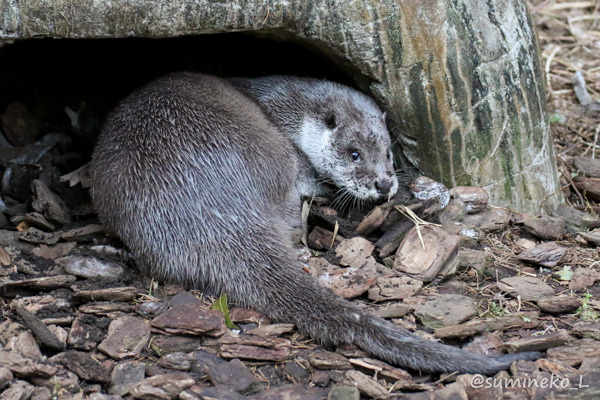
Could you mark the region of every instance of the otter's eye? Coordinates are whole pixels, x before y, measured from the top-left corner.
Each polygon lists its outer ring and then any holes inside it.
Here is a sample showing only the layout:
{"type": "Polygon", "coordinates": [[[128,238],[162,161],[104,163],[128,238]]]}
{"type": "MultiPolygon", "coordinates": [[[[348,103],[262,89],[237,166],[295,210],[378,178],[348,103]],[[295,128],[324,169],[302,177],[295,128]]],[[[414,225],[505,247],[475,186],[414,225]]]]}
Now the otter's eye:
{"type": "Polygon", "coordinates": [[[330,114],[326,117],[325,122],[326,126],[330,129],[333,129],[337,127],[337,123],[334,113],[330,114]]]}
{"type": "Polygon", "coordinates": [[[351,153],[351,158],[353,162],[359,162],[361,160],[361,156],[359,152],[355,151],[351,153]]]}

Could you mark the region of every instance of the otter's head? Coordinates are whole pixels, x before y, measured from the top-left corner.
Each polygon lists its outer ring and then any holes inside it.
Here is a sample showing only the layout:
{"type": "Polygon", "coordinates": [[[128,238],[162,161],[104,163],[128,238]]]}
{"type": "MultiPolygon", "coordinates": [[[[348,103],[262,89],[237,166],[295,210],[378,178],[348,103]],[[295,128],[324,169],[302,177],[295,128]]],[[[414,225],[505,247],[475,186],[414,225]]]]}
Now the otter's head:
{"type": "Polygon", "coordinates": [[[318,82],[316,92],[306,94],[311,100],[307,106],[294,141],[308,157],[320,177],[347,191],[357,198],[367,200],[378,200],[395,194],[398,188],[398,182],[394,170],[390,136],[385,123],[385,115],[370,98],[361,93],[347,87],[327,82],[318,82]]]}
{"type": "Polygon", "coordinates": [[[278,76],[256,79],[233,79],[232,83],[256,100],[273,122],[290,136],[303,153],[307,156],[321,180],[346,191],[358,199],[369,200],[379,200],[395,194],[398,188],[398,183],[393,166],[390,136],[385,123],[385,115],[371,98],[353,89],[336,83],[308,78],[299,78],[278,76]]]}

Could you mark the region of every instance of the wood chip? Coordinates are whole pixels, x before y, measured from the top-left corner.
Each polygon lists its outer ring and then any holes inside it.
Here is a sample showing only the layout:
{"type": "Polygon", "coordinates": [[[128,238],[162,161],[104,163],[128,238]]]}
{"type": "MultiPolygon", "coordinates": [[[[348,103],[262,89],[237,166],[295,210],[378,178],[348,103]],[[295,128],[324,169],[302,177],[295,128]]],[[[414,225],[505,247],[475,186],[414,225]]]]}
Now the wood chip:
{"type": "Polygon", "coordinates": [[[528,351],[541,351],[560,346],[572,340],[572,338],[567,330],[561,329],[558,331],[543,335],[519,339],[507,342],[504,345],[507,350],[512,353],[528,351]]]}
{"type": "Polygon", "coordinates": [[[517,276],[503,279],[497,283],[498,288],[503,291],[514,297],[520,296],[521,300],[526,301],[536,301],[554,295],[554,289],[538,278],[527,276],[517,276]]]}
{"type": "Polygon", "coordinates": [[[529,250],[527,250],[518,255],[519,260],[550,267],[557,265],[562,259],[566,252],[566,248],[558,245],[554,242],[548,242],[539,245],[529,250]]]}
{"type": "Polygon", "coordinates": [[[484,332],[502,331],[512,329],[532,329],[538,327],[541,322],[535,313],[523,313],[523,314],[503,316],[485,320],[470,321],[463,324],[435,329],[434,337],[444,339],[453,338],[460,338],[475,335],[484,332]]]}

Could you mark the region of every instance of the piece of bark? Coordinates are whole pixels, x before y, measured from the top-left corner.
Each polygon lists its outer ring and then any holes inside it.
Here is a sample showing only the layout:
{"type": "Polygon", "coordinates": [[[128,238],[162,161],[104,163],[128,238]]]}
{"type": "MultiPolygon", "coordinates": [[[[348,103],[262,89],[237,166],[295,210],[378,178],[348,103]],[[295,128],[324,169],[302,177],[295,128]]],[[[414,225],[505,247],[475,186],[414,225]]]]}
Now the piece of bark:
{"type": "Polygon", "coordinates": [[[138,289],[134,287],[118,287],[102,289],[81,290],[76,287],[70,287],[75,292],[74,296],[74,300],[82,303],[94,301],[103,301],[124,302],[133,300],[137,295],[138,289]]]}
{"type": "Polygon", "coordinates": [[[111,380],[110,375],[110,371],[106,369],[103,365],[88,352],[83,352],[72,350],[70,350],[59,354],[53,358],[53,360],[61,363],[67,368],[78,375],[82,380],[104,383],[109,383],[111,380]]]}
{"type": "Polygon", "coordinates": [[[78,307],[78,311],[87,314],[106,315],[110,316],[116,313],[130,313],[135,310],[135,306],[127,303],[107,301],[102,302],[92,302],[84,304],[78,307]]]}
{"type": "Polygon", "coordinates": [[[596,178],[600,178],[600,160],[594,158],[586,157],[573,157],[572,160],[576,171],[578,175],[582,174],[589,177],[596,178]]]}
{"type": "Polygon", "coordinates": [[[360,392],[369,397],[375,399],[382,400],[389,399],[390,395],[386,388],[382,385],[372,378],[366,375],[361,372],[354,370],[346,372],[346,380],[356,385],[360,392]]]}
{"type": "Polygon", "coordinates": [[[134,398],[145,399],[176,399],[182,391],[191,387],[196,382],[189,375],[183,374],[165,374],[163,375],[157,375],[146,379],[132,386],[129,392],[134,398]]]}
{"type": "Polygon", "coordinates": [[[359,268],[364,264],[371,255],[374,249],[374,245],[369,241],[360,237],[355,237],[355,238],[343,240],[336,248],[336,256],[340,258],[340,265],[359,268]]]}
{"type": "Polygon", "coordinates": [[[40,341],[44,345],[54,350],[59,351],[64,349],[65,343],[61,342],[48,328],[39,318],[25,309],[17,306],[16,311],[25,324],[40,341]]]}
{"type": "Polygon", "coordinates": [[[0,350],[0,365],[7,368],[16,376],[22,378],[30,378],[35,377],[46,378],[50,378],[58,373],[59,367],[50,363],[47,361],[38,361],[26,358],[19,354],[13,351],[6,351],[0,350]]]}
{"type": "Polygon", "coordinates": [[[580,232],[579,231],[578,236],[582,237],[588,244],[595,246],[600,246],[600,229],[595,229],[594,231],[588,232],[580,232]]]}
{"type": "Polygon", "coordinates": [[[207,372],[208,377],[213,385],[224,385],[231,388],[237,392],[245,395],[255,393],[263,389],[263,385],[258,380],[239,359],[235,359],[228,362],[216,364],[209,368],[207,372]]]}
{"type": "Polygon", "coordinates": [[[286,360],[290,354],[290,347],[270,348],[239,344],[223,344],[221,347],[220,353],[223,358],[232,359],[236,358],[248,360],[268,361],[281,362],[286,360]]]}
{"type": "Polygon", "coordinates": [[[368,298],[374,301],[397,300],[404,299],[412,296],[417,293],[419,289],[423,286],[423,282],[420,280],[407,277],[393,277],[389,278],[378,278],[375,286],[371,287],[368,291],[368,298]]]}
{"type": "Polygon", "coordinates": [[[526,250],[517,256],[519,260],[541,265],[543,266],[550,267],[557,265],[562,259],[566,252],[566,248],[558,245],[554,242],[546,242],[548,243],[543,243],[529,250],[526,250]]]}
{"type": "Polygon", "coordinates": [[[415,226],[411,221],[405,219],[405,220],[400,221],[389,229],[375,244],[375,247],[379,249],[379,256],[382,258],[386,257],[396,251],[400,245],[406,234],[408,232],[415,226]]]}
{"type": "Polygon", "coordinates": [[[460,199],[465,206],[465,209],[468,214],[473,214],[482,211],[487,207],[489,199],[488,193],[482,187],[468,186],[457,186],[449,190],[449,192],[452,197],[460,199]]]}
{"type": "Polygon", "coordinates": [[[114,367],[111,373],[111,385],[109,388],[109,393],[118,396],[123,396],[130,392],[131,388],[144,379],[145,373],[145,364],[143,363],[127,361],[119,363],[114,367]]]}
{"type": "Polygon", "coordinates": [[[108,331],[108,337],[98,345],[98,349],[113,358],[119,360],[128,357],[136,357],[146,346],[150,337],[150,326],[144,321],[138,318],[129,316],[125,316],[113,321],[110,325],[108,331]]]}
{"type": "Polygon", "coordinates": [[[579,298],[568,296],[551,296],[538,300],[537,303],[538,307],[544,312],[552,314],[560,314],[569,313],[573,312],[581,306],[581,301],[579,298]]]}
{"type": "Polygon", "coordinates": [[[547,350],[547,358],[551,360],[557,360],[569,366],[578,366],[584,359],[596,357],[600,357],[600,342],[585,337],[584,339],[578,340],[564,344],[564,345],[547,350]]]}
{"type": "Polygon", "coordinates": [[[95,257],[75,255],[58,258],[55,262],[59,265],[65,268],[65,271],[73,275],[83,278],[91,278],[95,277],[104,278],[118,278],[123,274],[124,270],[120,265],[114,262],[105,261],[95,257]]]}
{"type": "Polygon", "coordinates": [[[457,260],[458,250],[462,239],[458,236],[449,234],[437,226],[431,225],[427,225],[420,228],[422,241],[418,234],[417,226],[407,233],[396,253],[396,258],[394,264],[394,268],[415,278],[427,282],[434,280],[439,274],[452,265],[457,265],[457,260]]]}
{"type": "Polygon", "coordinates": [[[402,380],[412,380],[412,375],[402,369],[393,367],[390,365],[382,361],[370,358],[366,358],[353,358],[349,360],[351,364],[355,369],[359,369],[371,371],[379,377],[383,378],[392,383],[402,380]]]}
{"type": "Polygon", "coordinates": [[[328,392],[327,400],[360,400],[360,392],[357,387],[348,385],[339,385],[334,387],[328,392]]]}
{"type": "Polygon", "coordinates": [[[569,233],[585,231],[594,223],[599,219],[599,214],[580,211],[569,205],[565,204],[561,204],[557,209],[552,212],[552,216],[563,218],[567,224],[569,233]]]}
{"type": "Polygon", "coordinates": [[[600,321],[596,321],[592,322],[581,322],[576,324],[572,327],[572,331],[576,336],[584,338],[591,338],[600,341],[600,321]]]}
{"type": "Polygon", "coordinates": [[[388,203],[375,207],[360,223],[356,230],[359,235],[363,236],[367,236],[373,232],[381,226],[393,208],[393,204],[389,201],[388,203]]]}
{"type": "Polygon", "coordinates": [[[328,370],[333,369],[340,370],[351,369],[352,367],[348,358],[336,353],[320,350],[311,352],[308,356],[308,360],[311,365],[315,368],[328,370]]]}
{"type": "Polygon", "coordinates": [[[311,232],[308,236],[307,240],[308,246],[314,249],[321,250],[326,250],[330,249],[333,245],[338,244],[342,239],[338,237],[335,238],[335,244],[334,241],[334,237],[333,232],[319,226],[315,226],[311,232]]]}
{"type": "Polygon", "coordinates": [[[264,390],[256,394],[244,398],[248,400],[277,400],[281,399],[290,400],[317,400],[326,399],[330,389],[318,387],[306,387],[302,384],[296,384],[294,385],[283,385],[264,390]]]}
{"type": "Polygon", "coordinates": [[[177,334],[196,335],[201,334],[216,337],[223,335],[227,330],[223,313],[213,310],[206,309],[202,304],[194,303],[185,303],[174,306],[153,319],[150,323],[153,329],[171,334],[177,334]]]}
{"type": "Polygon", "coordinates": [[[33,227],[29,227],[26,231],[21,232],[19,236],[19,240],[31,243],[38,244],[55,245],[60,239],[60,233],[45,232],[33,227]]]}
{"type": "Polygon", "coordinates": [[[476,270],[480,275],[484,275],[485,271],[492,261],[492,257],[490,253],[484,251],[478,250],[464,249],[460,249],[458,253],[458,268],[472,268],[476,270]]]}
{"type": "Polygon", "coordinates": [[[577,291],[586,289],[593,285],[595,282],[600,280],[600,272],[593,269],[580,267],[576,269],[573,273],[573,275],[569,284],[569,289],[577,291]]]}
{"type": "Polygon", "coordinates": [[[91,241],[100,236],[105,236],[104,226],[97,224],[90,224],[83,227],[66,230],[61,233],[61,239],[66,241],[83,242],[91,241]]]}
{"type": "Polygon", "coordinates": [[[514,297],[520,296],[523,301],[536,301],[554,295],[554,289],[538,278],[527,276],[518,276],[501,279],[503,280],[497,282],[497,287],[501,290],[506,292],[514,297]]]}
{"type": "Polygon", "coordinates": [[[81,314],[73,321],[67,342],[73,348],[81,350],[94,350],[100,342],[106,338],[108,327],[111,321],[108,317],[98,317],[94,315],[81,314]]]}
{"type": "Polygon", "coordinates": [[[256,328],[250,330],[246,332],[248,334],[262,336],[278,336],[282,334],[287,333],[291,331],[295,328],[295,325],[290,323],[279,323],[277,324],[270,324],[262,325],[256,328]]]}
{"type": "Polygon", "coordinates": [[[52,290],[68,286],[68,285],[76,280],[76,277],[69,275],[54,275],[56,276],[51,276],[18,280],[14,280],[7,277],[0,278],[0,289],[4,288],[6,290],[24,288],[34,290],[52,290]]]}
{"type": "Polygon", "coordinates": [[[539,336],[534,336],[510,341],[505,343],[505,347],[510,353],[530,351],[541,351],[560,346],[568,342],[572,339],[568,331],[562,329],[555,332],[539,336]]]}
{"type": "Polygon", "coordinates": [[[544,240],[559,240],[563,238],[567,230],[567,226],[565,221],[563,218],[551,217],[547,217],[535,218],[531,217],[524,220],[523,225],[534,235],[544,240]]]}
{"type": "Polygon", "coordinates": [[[575,187],[585,196],[591,201],[600,202],[600,178],[575,177],[573,180],[575,187]]]}
{"type": "Polygon", "coordinates": [[[62,225],[68,224],[71,220],[70,214],[62,200],[54,193],[40,180],[37,179],[32,181],[32,187],[34,194],[34,199],[31,204],[33,209],[42,214],[48,219],[62,225]]]}
{"type": "Polygon", "coordinates": [[[443,224],[449,222],[458,222],[462,221],[467,213],[467,208],[463,201],[459,198],[452,198],[450,202],[447,207],[442,210],[438,217],[440,222],[443,224]]]}
{"type": "Polygon", "coordinates": [[[376,282],[376,278],[370,275],[371,273],[352,267],[348,268],[339,268],[333,271],[324,271],[318,278],[321,285],[330,289],[337,295],[346,299],[353,299],[367,292],[376,282]]]}
{"type": "Polygon", "coordinates": [[[430,328],[439,328],[445,326],[450,326],[460,324],[477,314],[476,304],[472,300],[464,296],[452,294],[442,294],[442,295],[431,297],[426,302],[415,309],[414,313],[424,325],[430,328]]]}
{"type": "Polygon", "coordinates": [[[485,232],[492,232],[500,230],[507,226],[511,217],[511,213],[508,209],[493,207],[474,214],[470,214],[465,217],[462,222],[465,226],[469,226],[485,232]]]}
{"type": "Polygon", "coordinates": [[[541,323],[536,313],[523,313],[525,314],[503,316],[485,320],[476,320],[453,326],[440,328],[435,330],[434,336],[441,339],[456,338],[471,336],[484,332],[500,331],[514,329],[532,329],[538,327],[541,323]]]}

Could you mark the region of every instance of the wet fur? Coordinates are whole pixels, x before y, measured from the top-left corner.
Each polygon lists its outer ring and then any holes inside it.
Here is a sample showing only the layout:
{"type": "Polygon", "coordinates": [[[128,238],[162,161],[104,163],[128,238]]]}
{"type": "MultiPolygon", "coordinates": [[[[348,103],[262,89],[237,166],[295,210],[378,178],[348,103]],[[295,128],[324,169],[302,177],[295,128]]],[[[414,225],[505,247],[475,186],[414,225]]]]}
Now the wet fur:
{"type": "MultiPolygon", "coordinates": [[[[269,90],[264,81],[253,87],[251,81],[242,80],[230,82],[206,75],[183,73],[164,77],[133,93],[116,108],[104,126],[93,156],[94,181],[92,191],[94,204],[103,223],[123,240],[142,266],[158,279],[178,282],[216,294],[225,292],[236,304],[260,310],[273,319],[295,323],[300,330],[327,345],[354,344],[374,355],[393,364],[422,371],[492,373],[507,368],[514,359],[536,359],[537,352],[491,357],[420,338],[386,321],[361,310],[322,287],[303,270],[303,265],[295,259],[291,236],[293,226],[298,222],[301,192],[308,189],[295,183],[300,176],[309,187],[319,172],[305,169],[312,168],[294,141],[295,128],[304,113],[319,113],[310,98],[302,94],[302,82],[294,80],[294,100],[267,105],[259,98],[269,90]]],[[[286,96],[286,78],[278,77],[280,96],[286,96]]],[[[305,80],[304,86],[316,85],[314,80],[305,80]]],[[[345,104],[343,96],[332,108],[345,104]]]]}

